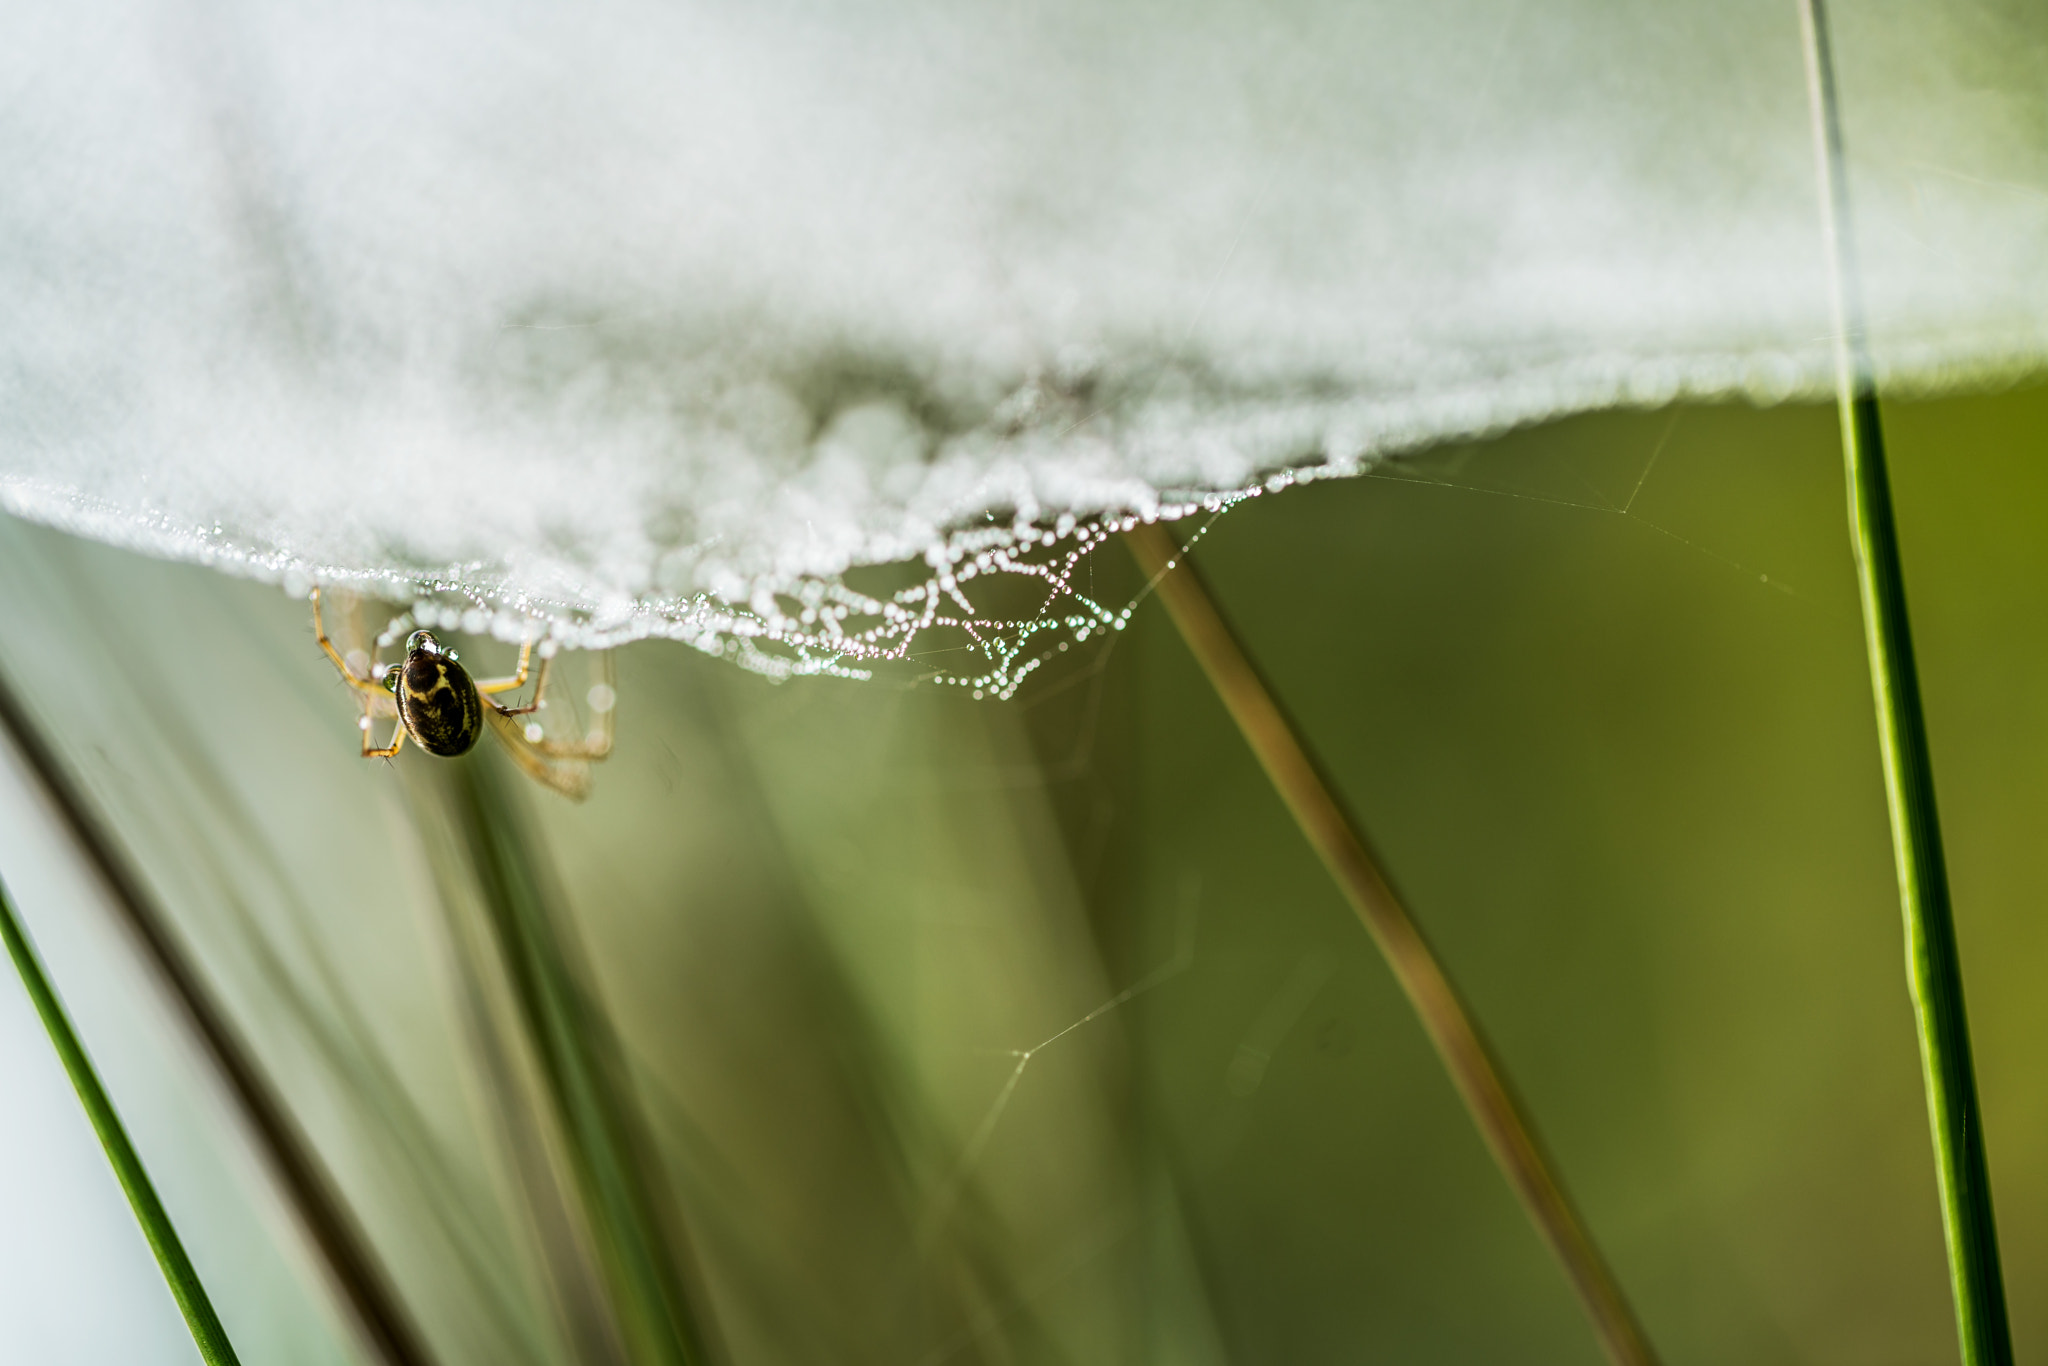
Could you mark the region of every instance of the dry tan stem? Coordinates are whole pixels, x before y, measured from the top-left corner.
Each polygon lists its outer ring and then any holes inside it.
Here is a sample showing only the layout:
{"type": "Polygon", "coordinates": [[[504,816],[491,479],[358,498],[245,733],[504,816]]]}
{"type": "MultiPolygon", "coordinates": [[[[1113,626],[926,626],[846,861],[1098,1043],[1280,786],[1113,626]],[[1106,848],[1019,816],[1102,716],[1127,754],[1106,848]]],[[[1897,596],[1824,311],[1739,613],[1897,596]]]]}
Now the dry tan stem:
{"type": "Polygon", "coordinates": [[[1127,544],[1278,792],[1381,950],[1416,1011],[1502,1171],[1577,1291],[1611,1360],[1619,1366],[1650,1366],[1656,1359],[1647,1338],[1565,1191],[1449,977],[1382,872],[1359,830],[1344,809],[1222,616],[1201,577],[1165,527],[1142,523],[1126,534],[1127,544]]]}

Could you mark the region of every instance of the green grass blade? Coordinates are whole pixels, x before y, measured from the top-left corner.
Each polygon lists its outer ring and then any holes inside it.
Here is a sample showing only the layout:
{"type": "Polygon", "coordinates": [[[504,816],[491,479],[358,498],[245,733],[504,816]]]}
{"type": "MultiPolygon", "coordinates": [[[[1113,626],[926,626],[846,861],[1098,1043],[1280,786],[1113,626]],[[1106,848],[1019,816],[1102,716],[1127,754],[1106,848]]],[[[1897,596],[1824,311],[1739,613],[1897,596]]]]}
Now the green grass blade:
{"type": "Polygon", "coordinates": [[[1845,406],[1844,435],[1858,567],[1907,946],[1909,983],[1918,1034],[1959,1335],[1965,1366],[2008,1366],[2013,1356],[1959,958],[1886,473],[1876,394],[1866,389],[1845,406]]]}
{"type": "Polygon", "coordinates": [[[1885,456],[1877,392],[1856,266],[1844,152],[1824,0],[1806,0],[1801,9],[1821,185],[1821,213],[1831,263],[1837,338],[1837,380],[1850,518],[1907,946],[1908,973],[1921,1055],[1962,1359],[1966,1366],[2008,1366],[2013,1357],[1958,951],[1885,456]]]}
{"type": "Polygon", "coordinates": [[[0,885],[0,931],[23,982],[117,1176],[202,1357],[209,1366],[238,1366],[238,1359],[199,1278],[113,1106],[46,975],[5,890],[0,885]]]}
{"type": "Polygon", "coordinates": [[[538,1060],[628,1354],[644,1366],[704,1366],[712,1360],[686,1295],[678,1250],[663,1235],[655,1200],[609,1027],[575,965],[574,950],[512,801],[488,757],[480,756],[449,766],[447,792],[530,1044],[538,1060]]]}

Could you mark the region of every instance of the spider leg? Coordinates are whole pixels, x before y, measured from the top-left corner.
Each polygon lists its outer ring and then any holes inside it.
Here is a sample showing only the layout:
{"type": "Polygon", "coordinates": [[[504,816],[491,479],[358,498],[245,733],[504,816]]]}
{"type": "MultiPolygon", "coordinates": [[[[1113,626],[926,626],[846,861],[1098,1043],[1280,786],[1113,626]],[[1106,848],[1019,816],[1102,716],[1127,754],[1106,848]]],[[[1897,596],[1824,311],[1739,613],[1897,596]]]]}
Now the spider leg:
{"type": "Polygon", "coordinates": [[[319,645],[350,686],[365,693],[378,694],[383,692],[381,684],[371,679],[366,680],[355,675],[342,656],[333,645],[325,631],[321,616],[320,589],[316,584],[311,593],[313,623],[319,645]]]}
{"type": "Polygon", "coordinates": [[[405,741],[407,733],[402,720],[396,725],[393,737],[389,745],[383,748],[372,748],[370,740],[370,717],[366,714],[362,721],[362,758],[390,758],[397,754],[405,741]]]}
{"type": "MultiPolygon", "coordinates": [[[[523,641],[516,674],[511,677],[478,682],[476,686],[479,694],[488,695],[518,690],[527,680],[533,643],[530,636],[523,641]]],[[[544,680],[546,663],[543,659],[542,674],[544,680]]]]}
{"type": "MultiPolygon", "coordinates": [[[[479,684],[478,691],[487,706],[502,716],[515,716],[528,714],[538,710],[541,705],[547,681],[550,660],[544,657],[540,666],[532,700],[524,707],[508,708],[491,699],[487,694],[492,691],[504,691],[518,684],[512,683],[502,688],[491,688],[479,684]]],[[[519,682],[523,682],[526,670],[525,651],[523,649],[519,682]]]]}

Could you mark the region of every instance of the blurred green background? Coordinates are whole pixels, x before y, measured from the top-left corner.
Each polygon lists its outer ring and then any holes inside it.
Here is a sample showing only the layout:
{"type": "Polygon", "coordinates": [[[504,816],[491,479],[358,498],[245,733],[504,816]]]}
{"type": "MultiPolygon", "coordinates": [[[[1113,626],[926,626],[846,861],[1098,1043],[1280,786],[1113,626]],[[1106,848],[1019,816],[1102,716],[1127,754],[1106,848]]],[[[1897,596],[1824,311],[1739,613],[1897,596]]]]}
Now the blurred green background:
{"type": "MultiPolygon", "coordinates": [[[[605,1030],[644,1156],[650,1218],[696,1265],[691,1302],[729,1362],[1596,1362],[1590,1330],[1480,1145],[1393,982],[1266,783],[1156,603],[1124,633],[1077,649],[1005,704],[902,678],[773,684],[665,642],[618,652],[618,750],[574,807],[479,752],[605,1030]]],[[[1945,1362],[1955,1353],[1831,407],[1698,407],[1582,416],[1255,500],[1218,519],[1197,552],[1222,603],[1341,787],[1489,1032],[1659,1347],[1670,1362],[1945,1362]]],[[[441,1361],[624,1360],[547,1103],[507,997],[444,765],[408,750],[391,766],[356,759],[353,703],[313,644],[304,604],[255,584],[0,522],[0,663],[107,816],[345,1189],[441,1361]]],[[[2048,1137],[2043,828],[2048,816],[2042,585],[2048,582],[2048,391],[1889,404],[1903,544],[1953,877],[2016,1339],[2025,1360],[2048,1333],[2048,1137]]],[[[0,859],[247,1360],[340,1361],[356,1350],[212,1085],[55,844],[12,822],[0,859]]],[[[1116,549],[1099,554],[1097,592],[1122,602],[1141,586],[1116,549]]],[[[81,1253],[68,1285],[104,1300],[111,1275],[81,1253]]],[[[173,1318],[148,1359],[190,1359],[173,1318]]]]}

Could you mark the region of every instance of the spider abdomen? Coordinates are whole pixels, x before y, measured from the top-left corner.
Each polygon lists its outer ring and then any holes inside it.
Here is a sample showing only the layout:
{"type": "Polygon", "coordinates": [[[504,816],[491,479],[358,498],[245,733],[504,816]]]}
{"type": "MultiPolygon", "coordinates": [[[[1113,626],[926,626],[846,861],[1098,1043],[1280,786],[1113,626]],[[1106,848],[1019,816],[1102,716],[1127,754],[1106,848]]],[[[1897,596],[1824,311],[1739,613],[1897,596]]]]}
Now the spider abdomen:
{"type": "Polygon", "coordinates": [[[462,755],[475,745],[483,731],[483,705],[475,685],[461,665],[448,653],[417,649],[409,652],[395,689],[401,721],[415,742],[427,752],[447,758],[462,755]]]}

